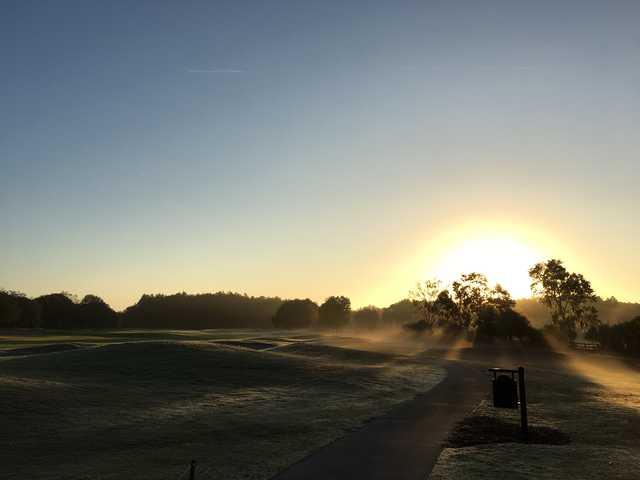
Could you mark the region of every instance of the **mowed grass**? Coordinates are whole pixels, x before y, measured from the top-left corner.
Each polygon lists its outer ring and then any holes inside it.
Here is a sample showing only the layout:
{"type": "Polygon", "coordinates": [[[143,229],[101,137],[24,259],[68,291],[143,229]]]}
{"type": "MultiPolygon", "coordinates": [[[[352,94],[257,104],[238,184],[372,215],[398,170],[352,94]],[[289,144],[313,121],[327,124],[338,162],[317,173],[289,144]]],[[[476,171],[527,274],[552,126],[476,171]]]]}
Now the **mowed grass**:
{"type": "MultiPolygon", "coordinates": [[[[568,436],[569,444],[551,445],[517,443],[517,439],[485,444],[486,432],[472,432],[464,422],[452,436],[454,445],[462,429],[462,438],[466,441],[475,435],[479,444],[444,449],[429,480],[450,480],[458,478],[484,480],[499,478],[528,479],[601,479],[630,480],[640,478],[640,370],[625,365],[619,361],[602,355],[588,354],[578,355],[574,354],[558,355],[551,354],[556,359],[527,363],[527,385],[529,422],[532,429],[552,429],[568,436]]],[[[517,410],[494,409],[488,397],[476,409],[472,414],[476,424],[478,419],[487,419],[489,424],[519,426],[519,414],[517,410]]]]}
{"type": "MultiPolygon", "coordinates": [[[[244,479],[265,479],[369,419],[432,387],[443,377],[443,370],[394,351],[385,352],[381,342],[306,334],[224,331],[188,332],[89,332],[86,336],[57,335],[55,342],[80,346],[73,351],[0,357],[0,408],[4,419],[0,433],[0,479],[178,479],[192,457],[198,461],[200,478],[244,479]]],[[[52,344],[51,335],[22,336],[18,334],[3,337],[0,347],[5,350],[52,344]]]]}

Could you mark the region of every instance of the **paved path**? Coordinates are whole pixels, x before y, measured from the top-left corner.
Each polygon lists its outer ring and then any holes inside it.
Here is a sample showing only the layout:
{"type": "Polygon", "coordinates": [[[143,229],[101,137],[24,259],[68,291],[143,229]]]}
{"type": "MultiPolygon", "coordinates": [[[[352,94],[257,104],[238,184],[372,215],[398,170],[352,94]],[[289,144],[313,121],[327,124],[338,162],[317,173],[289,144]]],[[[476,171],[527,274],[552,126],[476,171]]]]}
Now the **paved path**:
{"type": "Polygon", "coordinates": [[[402,404],[386,415],[373,420],[362,428],[324,447],[276,476],[273,480],[373,480],[378,479],[401,480],[424,480],[434,467],[448,433],[454,425],[473,409],[488,391],[490,384],[482,368],[477,365],[472,366],[451,362],[445,365],[448,377],[428,392],[419,396],[414,400],[402,404]]]}

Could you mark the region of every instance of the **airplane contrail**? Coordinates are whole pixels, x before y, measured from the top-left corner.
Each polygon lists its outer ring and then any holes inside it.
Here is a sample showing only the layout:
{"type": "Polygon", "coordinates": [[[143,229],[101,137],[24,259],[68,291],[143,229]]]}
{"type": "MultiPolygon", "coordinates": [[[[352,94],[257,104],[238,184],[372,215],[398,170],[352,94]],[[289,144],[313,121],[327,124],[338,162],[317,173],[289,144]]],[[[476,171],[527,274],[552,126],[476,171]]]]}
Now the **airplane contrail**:
{"type": "Polygon", "coordinates": [[[189,73],[210,73],[214,74],[219,73],[225,74],[230,73],[242,73],[246,72],[246,70],[236,69],[190,69],[186,71],[189,73]]]}

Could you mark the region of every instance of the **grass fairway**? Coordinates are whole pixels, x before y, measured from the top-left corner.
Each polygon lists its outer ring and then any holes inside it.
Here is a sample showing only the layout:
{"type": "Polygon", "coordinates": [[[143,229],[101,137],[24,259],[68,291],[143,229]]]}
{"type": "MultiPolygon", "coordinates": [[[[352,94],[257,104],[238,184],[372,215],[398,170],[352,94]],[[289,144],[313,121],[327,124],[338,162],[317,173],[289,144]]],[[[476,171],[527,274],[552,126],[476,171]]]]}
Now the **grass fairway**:
{"type": "Polygon", "coordinates": [[[284,332],[227,331],[155,332],[138,331],[90,332],[85,335],[5,334],[0,340],[0,407],[3,417],[0,456],[0,477],[10,479],[177,479],[192,458],[199,460],[200,478],[264,479],[392,406],[432,387],[442,378],[443,370],[401,354],[402,345],[346,338],[284,332]]]}
{"type": "Polygon", "coordinates": [[[546,437],[540,433],[557,432],[545,436],[560,444],[518,443],[517,436],[507,432],[518,432],[519,411],[494,409],[489,399],[482,402],[468,419],[462,422],[451,435],[449,447],[444,449],[429,480],[477,479],[487,480],[499,478],[552,480],[561,478],[633,480],[640,477],[640,370],[611,357],[593,354],[578,355],[571,353],[560,355],[550,353],[547,359],[520,359],[521,364],[527,365],[527,389],[530,426],[541,440],[546,437]]]}

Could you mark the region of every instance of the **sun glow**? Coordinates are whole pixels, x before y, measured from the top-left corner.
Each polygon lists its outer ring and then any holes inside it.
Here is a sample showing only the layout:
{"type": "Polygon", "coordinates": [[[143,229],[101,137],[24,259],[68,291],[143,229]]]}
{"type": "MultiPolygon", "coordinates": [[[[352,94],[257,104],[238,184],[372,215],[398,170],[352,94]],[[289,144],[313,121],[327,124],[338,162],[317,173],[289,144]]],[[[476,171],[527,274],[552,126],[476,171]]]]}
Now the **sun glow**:
{"type": "Polygon", "coordinates": [[[485,274],[491,284],[499,283],[508,290],[514,298],[522,298],[531,296],[528,269],[535,263],[544,259],[544,255],[520,241],[501,235],[491,235],[474,238],[469,238],[456,243],[446,250],[433,270],[434,276],[448,285],[463,273],[477,272],[485,274]]]}

